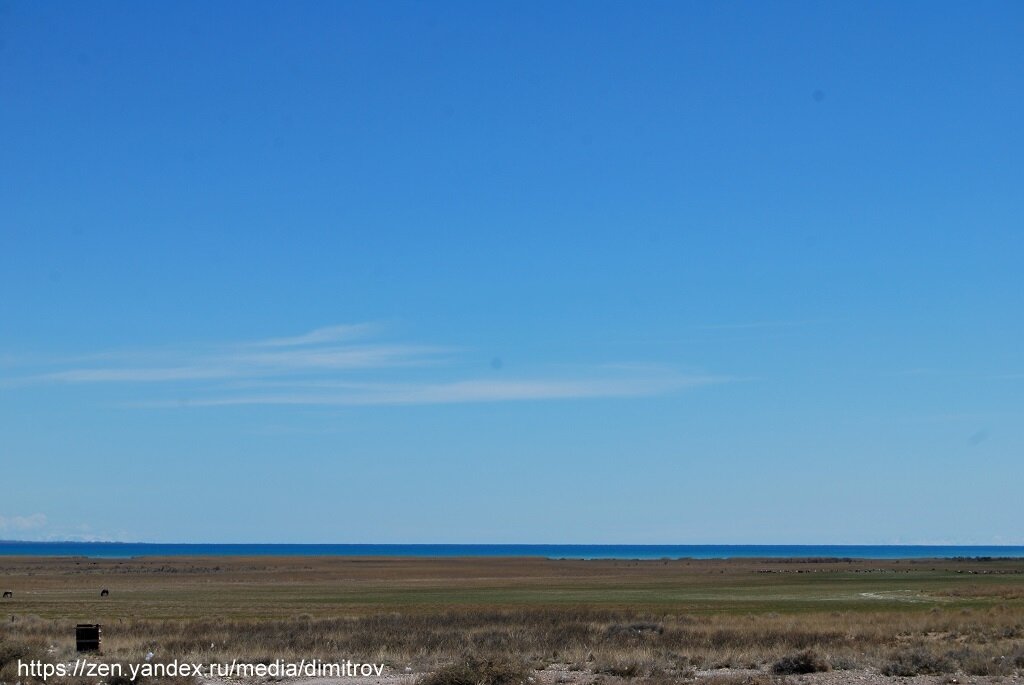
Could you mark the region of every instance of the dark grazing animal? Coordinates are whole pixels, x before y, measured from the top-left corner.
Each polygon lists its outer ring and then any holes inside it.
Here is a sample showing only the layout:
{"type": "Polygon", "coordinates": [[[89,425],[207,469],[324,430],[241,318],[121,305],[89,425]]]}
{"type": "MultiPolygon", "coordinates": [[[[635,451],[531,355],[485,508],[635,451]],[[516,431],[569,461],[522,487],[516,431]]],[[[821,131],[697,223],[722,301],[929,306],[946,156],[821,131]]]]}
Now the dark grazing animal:
{"type": "Polygon", "coordinates": [[[4,591],[3,593],[3,597],[4,599],[9,598],[13,598],[13,592],[11,591],[4,591]]]}
{"type": "Polygon", "coordinates": [[[101,590],[100,595],[101,597],[105,597],[109,596],[109,590],[105,588],[101,590]]]}

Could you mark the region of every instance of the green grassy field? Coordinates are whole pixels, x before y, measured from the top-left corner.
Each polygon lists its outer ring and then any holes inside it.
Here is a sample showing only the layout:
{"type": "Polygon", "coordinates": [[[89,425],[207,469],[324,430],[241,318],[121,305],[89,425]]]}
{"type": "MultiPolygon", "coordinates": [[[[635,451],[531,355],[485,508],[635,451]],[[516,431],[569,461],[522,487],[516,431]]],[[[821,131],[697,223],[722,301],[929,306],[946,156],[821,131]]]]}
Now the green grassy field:
{"type": "Polygon", "coordinates": [[[1024,560],[825,561],[695,560],[633,562],[527,559],[354,559],[350,558],[250,559],[225,558],[116,560],[65,559],[0,559],[2,586],[16,595],[3,605],[8,611],[50,618],[195,618],[214,614],[256,618],[293,615],[340,616],[392,611],[420,612],[462,608],[586,607],[695,613],[922,610],[932,608],[974,607],[1024,602],[1024,560]],[[110,589],[110,597],[100,598],[100,588],[110,589]]]}

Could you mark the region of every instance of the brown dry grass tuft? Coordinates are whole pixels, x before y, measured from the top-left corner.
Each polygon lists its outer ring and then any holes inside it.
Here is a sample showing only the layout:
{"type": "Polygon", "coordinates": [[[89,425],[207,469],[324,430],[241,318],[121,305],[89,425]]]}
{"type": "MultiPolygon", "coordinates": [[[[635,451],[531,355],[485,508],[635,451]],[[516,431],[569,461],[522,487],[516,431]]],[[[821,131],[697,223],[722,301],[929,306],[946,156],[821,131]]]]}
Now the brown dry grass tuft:
{"type": "Polygon", "coordinates": [[[526,665],[507,656],[485,659],[473,656],[467,656],[462,661],[442,666],[417,680],[417,685],[523,685],[531,675],[526,665]]]}
{"type": "Polygon", "coordinates": [[[806,649],[799,652],[784,656],[772,665],[772,672],[779,675],[800,674],[823,672],[831,670],[831,666],[829,662],[814,650],[806,649]]]}

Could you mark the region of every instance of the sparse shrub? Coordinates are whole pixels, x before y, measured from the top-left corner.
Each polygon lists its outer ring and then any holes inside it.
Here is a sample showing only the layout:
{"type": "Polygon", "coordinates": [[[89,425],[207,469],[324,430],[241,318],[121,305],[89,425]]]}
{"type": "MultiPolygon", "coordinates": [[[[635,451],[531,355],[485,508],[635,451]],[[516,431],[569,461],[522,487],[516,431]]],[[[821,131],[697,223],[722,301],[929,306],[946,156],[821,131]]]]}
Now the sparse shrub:
{"type": "Polygon", "coordinates": [[[829,662],[813,650],[809,649],[784,656],[772,665],[772,672],[776,674],[803,674],[827,671],[832,670],[829,662]]]}
{"type": "Polygon", "coordinates": [[[664,627],[661,623],[647,622],[637,622],[629,625],[629,628],[639,633],[648,632],[655,633],[661,635],[664,631],[664,627]]]}
{"type": "Polygon", "coordinates": [[[901,676],[932,675],[953,672],[956,665],[946,656],[938,654],[920,646],[914,648],[897,652],[891,655],[889,659],[881,669],[883,674],[889,676],[901,676]]]}
{"type": "Polygon", "coordinates": [[[838,670],[854,670],[858,668],[860,664],[852,655],[833,655],[829,660],[833,669],[838,670]]]}
{"type": "Polygon", "coordinates": [[[26,661],[42,659],[45,652],[42,644],[11,640],[2,640],[0,644],[0,682],[15,682],[17,678],[17,661],[26,661]]]}
{"type": "Polygon", "coordinates": [[[1004,675],[1012,673],[1013,667],[1013,659],[1008,659],[1001,655],[986,654],[970,648],[962,648],[949,653],[947,656],[959,663],[962,671],[970,675],[1004,675]]]}
{"type": "Polygon", "coordinates": [[[653,660],[617,655],[612,657],[605,657],[598,660],[592,669],[596,673],[627,678],[659,676],[661,670],[653,660]]]}
{"type": "Polygon", "coordinates": [[[508,658],[481,659],[472,655],[460,662],[446,665],[422,677],[417,681],[417,685],[520,685],[526,681],[529,675],[528,669],[521,663],[508,658]]]}
{"type": "Polygon", "coordinates": [[[683,669],[685,670],[674,673],[670,675],[666,673],[659,673],[633,681],[638,685],[677,685],[683,681],[693,681],[697,675],[693,669],[683,669]]]}
{"type": "Polygon", "coordinates": [[[784,685],[788,682],[785,678],[778,676],[773,677],[763,673],[757,673],[755,674],[742,674],[714,675],[700,680],[701,685],[784,685]]]}
{"type": "Polygon", "coordinates": [[[613,623],[606,629],[605,636],[606,641],[621,644],[634,644],[663,635],[665,631],[663,624],[651,622],[635,622],[630,624],[613,623]]]}

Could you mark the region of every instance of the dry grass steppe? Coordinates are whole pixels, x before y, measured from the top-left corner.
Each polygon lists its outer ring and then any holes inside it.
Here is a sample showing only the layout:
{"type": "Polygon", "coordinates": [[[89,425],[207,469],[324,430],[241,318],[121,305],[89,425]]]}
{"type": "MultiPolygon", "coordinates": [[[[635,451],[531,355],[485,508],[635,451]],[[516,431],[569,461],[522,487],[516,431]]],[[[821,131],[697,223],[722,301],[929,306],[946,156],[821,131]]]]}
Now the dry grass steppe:
{"type": "Polygon", "coordinates": [[[475,558],[421,559],[323,557],[195,558],[119,559],[55,558],[0,558],[0,584],[15,595],[1,604],[0,681],[13,683],[12,664],[19,656],[59,660],[74,659],[74,624],[84,622],[104,624],[104,660],[136,662],[149,652],[164,660],[176,658],[207,662],[340,659],[386,663],[391,678],[425,673],[423,685],[515,685],[531,677],[544,683],[690,682],[696,679],[715,685],[757,685],[790,677],[824,683],[919,677],[945,683],[963,677],[1017,682],[1024,671],[1024,560],[982,559],[928,560],[570,560],[475,558]]]}

